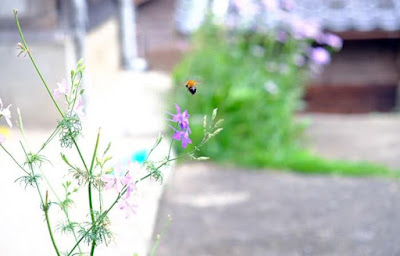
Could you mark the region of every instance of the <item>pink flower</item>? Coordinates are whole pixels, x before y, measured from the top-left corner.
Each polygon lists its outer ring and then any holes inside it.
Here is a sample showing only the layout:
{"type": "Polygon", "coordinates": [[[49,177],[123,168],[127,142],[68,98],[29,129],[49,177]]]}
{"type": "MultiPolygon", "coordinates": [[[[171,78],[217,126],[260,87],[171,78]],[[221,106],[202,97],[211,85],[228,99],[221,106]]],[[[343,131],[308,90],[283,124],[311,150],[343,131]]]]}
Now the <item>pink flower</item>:
{"type": "Polygon", "coordinates": [[[118,205],[120,210],[124,210],[125,212],[125,216],[126,218],[130,217],[131,213],[136,214],[138,206],[139,205],[133,204],[124,199],[121,199],[118,205]]]}
{"type": "Polygon", "coordinates": [[[0,135],[0,144],[4,143],[6,141],[6,137],[1,134],[0,135]]]}
{"type": "Polygon", "coordinates": [[[126,188],[127,190],[124,198],[127,199],[128,199],[133,191],[136,190],[136,184],[135,180],[131,177],[129,171],[128,174],[123,178],[125,179],[121,180],[122,184],[127,187],[126,188]]]}
{"type": "Polygon", "coordinates": [[[84,104],[83,106],[83,101],[81,96],[78,96],[77,103],[76,101],[74,109],[75,114],[76,114],[80,117],[78,118],[83,118],[85,115],[83,110],[84,104]]]}
{"type": "Polygon", "coordinates": [[[107,190],[112,188],[116,190],[119,193],[122,189],[125,182],[126,184],[126,180],[125,173],[123,170],[117,170],[113,169],[115,170],[112,173],[108,174],[104,174],[101,176],[101,180],[105,183],[105,189],[107,190]]]}
{"type": "Polygon", "coordinates": [[[11,119],[11,113],[9,109],[11,106],[10,104],[7,108],[3,109],[3,104],[1,98],[0,100],[0,117],[5,116],[3,117],[7,120],[6,121],[10,128],[12,128],[12,123],[10,119],[11,119]]]}
{"type": "Polygon", "coordinates": [[[58,88],[54,89],[53,91],[53,95],[57,98],[61,96],[62,95],[68,95],[70,93],[70,89],[71,89],[65,78],[60,82],[62,83],[57,83],[58,88]]]}
{"type": "Polygon", "coordinates": [[[325,48],[321,47],[315,47],[310,50],[309,55],[310,59],[316,64],[321,65],[325,65],[329,63],[331,59],[330,60],[330,55],[328,51],[325,48]]]}
{"type": "Polygon", "coordinates": [[[129,171],[124,171],[120,169],[119,170],[115,170],[110,174],[104,174],[101,176],[101,180],[105,183],[105,189],[108,190],[112,188],[116,190],[118,193],[122,192],[123,187],[127,186],[126,187],[126,193],[124,197],[126,199],[128,199],[133,191],[136,190],[136,184],[135,180],[131,176],[129,171]]]}

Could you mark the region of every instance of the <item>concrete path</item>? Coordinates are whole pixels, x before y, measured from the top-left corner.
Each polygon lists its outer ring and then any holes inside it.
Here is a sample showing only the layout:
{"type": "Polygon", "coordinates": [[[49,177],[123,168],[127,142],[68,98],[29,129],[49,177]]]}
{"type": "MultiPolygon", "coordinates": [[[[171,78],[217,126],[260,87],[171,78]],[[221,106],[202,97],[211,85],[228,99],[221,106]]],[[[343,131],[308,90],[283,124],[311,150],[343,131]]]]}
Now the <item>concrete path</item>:
{"type": "Polygon", "coordinates": [[[400,182],[381,179],[332,177],[326,176],[310,176],[286,172],[234,169],[207,164],[190,164],[181,166],[176,172],[170,185],[167,189],[161,207],[156,232],[161,232],[167,215],[171,214],[173,221],[164,236],[157,255],[170,256],[240,256],[244,255],[261,256],[273,256],[316,255],[320,256],[347,255],[351,256],[380,255],[400,255],[400,182]]]}
{"type": "MultiPolygon", "coordinates": [[[[245,255],[270,256],[316,255],[321,256],[347,255],[351,256],[380,255],[400,255],[400,181],[375,178],[359,178],[304,175],[282,171],[238,169],[231,167],[222,167],[209,164],[186,164],[179,167],[168,186],[161,205],[155,233],[160,233],[167,215],[171,214],[173,221],[162,240],[158,255],[227,256],[245,255]]],[[[394,168],[400,168],[400,116],[395,114],[373,115],[308,115],[299,116],[310,119],[311,125],[306,133],[308,147],[320,154],[331,158],[364,161],[372,161],[389,165],[394,168]]]]}
{"type": "Polygon", "coordinates": [[[301,118],[309,119],[311,123],[310,127],[306,131],[306,145],[319,154],[330,158],[351,160],[358,161],[370,161],[384,164],[394,168],[400,168],[400,113],[387,113],[385,114],[372,114],[350,115],[328,114],[312,114],[302,115],[301,118]]]}

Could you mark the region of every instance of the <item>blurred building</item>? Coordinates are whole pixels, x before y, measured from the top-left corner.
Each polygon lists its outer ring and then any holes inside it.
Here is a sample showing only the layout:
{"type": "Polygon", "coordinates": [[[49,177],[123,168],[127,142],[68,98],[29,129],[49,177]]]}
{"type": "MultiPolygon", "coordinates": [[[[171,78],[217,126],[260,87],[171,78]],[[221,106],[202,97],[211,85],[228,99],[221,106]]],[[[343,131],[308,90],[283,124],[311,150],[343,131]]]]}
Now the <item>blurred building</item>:
{"type": "MultiPolygon", "coordinates": [[[[0,97],[6,105],[13,104],[12,112],[15,117],[17,106],[22,110],[25,124],[30,127],[40,128],[53,126],[55,121],[60,118],[28,57],[22,55],[18,57],[17,43],[21,41],[15,22],[12,9],[17,9],[19,18],[26,40],[35,59],[50,89],[54,89],[63,78],[69,78],[70,70],[75,67],[76,62],[79,58],[84,57],[84,41],[88,30],[95,27],[117,13],[117,0],[1,0],[0,5],[0,45],[1,67],[0,74],[2,86],[0,86],[0,97]]],[[[138,0],[132,2],[143,3],[147,0],[138,0]]]]}
{"type": "Polygon", "coordinates": [[[326,0],[322,1],[310,0],[297,0],[293,11],[304,17],[311,17],[319,21],[324,29],[336,33],[344,39],[344,47],[340,52],[333,56],[332,62],[312,84],[306,96],[309,111],[356,113],[378,111],[391,111],[398,105],[398,88],[400,76],[400,50],[399,46],[400,30],[400,1],[396,0],[326,0]]]}
{"type": "MultiPolygon", "coordinates": [[[[357,113],[380,111],[391,111],[398,105],[397,98],[397,91],[400,75],[399,41],[400,35],[400,0],[279,0],[280,3],[291,3],[292,12],[304,18],[315,20],[319,22],[324,30],[336,33],[344,39],[344,46],[341,52],[333,56],[332,63],[310,84],[306,97],[308,111],[326,112],[357,113]]],[[[176,13],[176,22],[178,30],[182,33],[186,34],[191,32],[201,24],[208,1],[186,0],[178,0],[178,9],[176,13]]],[[[215,0],[210,7],[218,6],[220,14],[227,11],[230,0],[215,0]]]]}

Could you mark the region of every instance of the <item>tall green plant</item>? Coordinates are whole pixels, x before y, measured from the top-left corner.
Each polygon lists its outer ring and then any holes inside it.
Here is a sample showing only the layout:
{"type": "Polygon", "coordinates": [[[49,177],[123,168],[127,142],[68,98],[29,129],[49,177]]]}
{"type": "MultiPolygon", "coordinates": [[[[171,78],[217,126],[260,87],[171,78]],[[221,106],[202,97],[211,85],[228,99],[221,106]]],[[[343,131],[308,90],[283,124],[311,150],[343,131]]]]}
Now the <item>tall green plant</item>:
{"type": "MultiPolygon", "coordinates": [[[[296,64],[296,58],[303,45],[295,40],[290,40],[283,44],[276,41],[270,35],[243,31],[232,32],[207,23],[195,36],[193,42],[193,49],[178,66],[174,72],[175,90],[173,100],[186,107],[192,114],[192,121],[194,134],[201,129],[200,113],[219,106],[219,113],[225,118],[225,129],[218,138],[202,149],[204,153],[208,153],[218,156],[219,160],[231,161],[241,164],[263,166],[268,162],[283,158],[289,153],[298,149],[298,141],[303,126],[295,120],[294,114],[301,106],[301,99],[304,89],[304,83],[307,73],[304,69],[296,64]],[[198,91],[194,97],[175,92],[182,90],[185,79],[194,78],[199,80],[198,91]]],[[[201,139],[194,136],[195,141],[201,139]]]]}

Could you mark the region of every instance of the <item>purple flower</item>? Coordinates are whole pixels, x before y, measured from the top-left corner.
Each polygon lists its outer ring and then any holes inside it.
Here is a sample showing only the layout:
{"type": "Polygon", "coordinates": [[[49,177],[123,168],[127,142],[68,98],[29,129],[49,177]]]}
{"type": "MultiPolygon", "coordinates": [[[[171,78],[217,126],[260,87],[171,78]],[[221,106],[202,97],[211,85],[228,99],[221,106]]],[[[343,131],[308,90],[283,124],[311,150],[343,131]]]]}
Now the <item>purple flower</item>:
{"type": "Polygon", "coordinates": [[[118,206],[120,210],[124,210],[125,212],[125,216],[126,218],[130,217],[131,213],[136,214],[138,206],[139,205],[133,204],[124,199],[123,199],[119,202],[118,206]]]}
{"type": "Polygon", "coordinates": [[[57,98],[61,96],[62,95],[68,95],[70,92],[70,86],[68,84],[66,79],[65,78],[59,83],[57,83],[58,88],[54,89],[53,91],[53,95],[57,98]]]}
{"type": "Polygon", "coordinates": [[[189,137],[189,135],[191,132],[189,125],[189,115],[187,110],[185,110],[181,114],[181,111],[179,105],[175,103],[175,105],[177,113],[175,114],[168,113],[173,116],[172,120],[169,121],[175,122],[179,125],[179,130],[171,126],[170,126],[175,132],[173,136],[173,139],[182,141],[182,148],[186,148],[188,144],[191,144],[192,142],[189,137]]]}
{"type": "Polygon", "coordinates": [[[311,20],[306,20],[294,15],[291,15],[289,21],[291,28],[293,34],[296,39],[312,39],[316,40],[320,37],[321,33],[321,28],[319,23],[315,21],[311,20]]]}
{"type": "Polygon", "coordinates": [[[176,130],[173,128],[175,131],[174,136],[173,134],[173,139],[180,141],[181,139],[182,143],[182,148],[186,148],[188,144],[192,144],[192,140],[189,137],[189,135],[191,132],[189,128],[185,129],[180,131],[176,130]]]}
{"type": "Polygon", "coordinates": [[[325,65],[329,63],[330,61],[330,55],[328,51],[325,48],[321,47],[315,47],[310,50],[309,55],[310,59],[316,64],[321,65],[325,65]]]}
{"type": "Polygon", "coordinates": [[[173,117],[172,121],[176,122],[180,125],[181,129],[187,129],[189,126],[189,121],[188,119],[190,115],[188,114],[187,110],[184,110],[181,114],[179,105],[175,103],[175,107],[176,107],[177,114],[173,115],[173,117]]]}
{"type": "Polygon", "coordinates": [[[342,48],[343,44],[343,40],[338,36],[334,34],[328,33],[324,33],[326,34],[321,35],[321,38],[317,41],[320,43],[322,43],[332,47],[337,50],[339,50],[342,48]]]}
{"type": "Polygon", "coordinates": [[[3,115],[6,120],[6,121],[10,128],[12,128],[12,123],[10,119],[11,119],[11,113],[9,109],[11,106],[10,104],[7,108],[3,109],[3,104],[1,98],[0,100],[0,119],[3,115]]]}
{"type": "Polygon", "coordinates": [[[4,135],[0,134],[0,144],[4,143],[6,141],[6,137],[4,135]]]}

